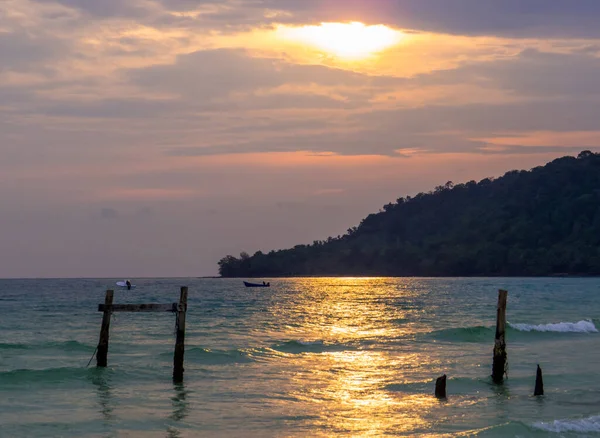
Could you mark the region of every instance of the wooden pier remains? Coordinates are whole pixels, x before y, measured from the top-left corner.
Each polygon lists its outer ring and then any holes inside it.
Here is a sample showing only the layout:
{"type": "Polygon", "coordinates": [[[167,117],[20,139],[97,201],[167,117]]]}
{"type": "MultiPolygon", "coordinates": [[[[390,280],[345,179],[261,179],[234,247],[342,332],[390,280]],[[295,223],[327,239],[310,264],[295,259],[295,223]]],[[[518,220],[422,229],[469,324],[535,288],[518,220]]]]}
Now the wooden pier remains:
{"type": "Polygon", "coordinates": [[[180,384],[183,380],[183,374],[184,370],[183,366],[185,346],[185,326],[187,306],[188,287],[183,286],[180,291],[180,298],[179,303],[159,304],[113,304],[114,290],[106,290],[105,304],[99,304],[98,311],[103,312],[103,315],[97,352],[97,367],[107,367],[107,362],[109,339],[110,320],[113,312],[169,312],[177,314],[176,323],[176,340],[174,354],[173,381],[180,384]]]}
{"type": "Polygon", "coordinates": [[[184,353],[185,325],[187,306],[187,301],[188,287],[182,287],[181,289],[179,305],[177,307],[176,332],[176,340],[174,354],[174,359],[173,378],[174,382],[182,382],[184,370],[183,366],[184,358],[184,353]]]}
{"type": "Polygon", "coordinates": [[[495,341],[493,355],[492,380],[497,384],[503,383],[503,379],[506,369],[507,358],[505,333],[506,327],[506,314],[507,296],[508,292],[505,290],[499,290],[498,298],[497,315],[495,341]]]}
{"type": "Polygon", "coordinates": [[[435,388],[435,397],[439,399],[445,399],[447,398],[446,391],[446,387],[447,377],[445,373],[444,375],[436,379],[435,388]]]}
{"type": "MultiPolygon", "coordinates": [[[[109,332],[111,313],[109,310],[103,310],[104,312],[101,327],[98,347],[97,348],[97,354],[96,358],[98,367],[107,367],[107,360],[109,336],[109,332]]],[[[104,306],[100,305],[101,307],[106,308],[111,308],[113,300],[114,292],[113,290],[107,290],[106,293],[104,306]]]]}
{"type": "Polygon", "coordinates": [[[534,392],[534,396],[542,396],[544,395],[544,391],[543,378],[542,371],[540,366],[538,363],[537,367],[536,378],[534,392]]]}

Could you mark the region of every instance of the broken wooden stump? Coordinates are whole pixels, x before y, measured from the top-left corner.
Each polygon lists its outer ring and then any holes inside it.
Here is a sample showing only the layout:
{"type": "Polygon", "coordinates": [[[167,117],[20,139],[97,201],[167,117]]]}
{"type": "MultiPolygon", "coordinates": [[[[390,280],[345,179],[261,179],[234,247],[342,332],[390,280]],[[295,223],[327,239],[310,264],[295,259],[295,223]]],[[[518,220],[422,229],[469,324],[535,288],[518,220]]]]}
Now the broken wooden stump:
{"type": "Polygon", "coordinates": [[[439,399],[446,399],[446,387],[447,377],[444,373],[444,375],[436,379],[435,390],[435,397],[439,399]]]}
{"type": "Polygon", "coordinates": [[[107,358],[109,338],[109,332],[111,313],[110,308],[112,305],[114,294],[114,290],[106,290],[105,302],[103,312],[103,316],[99,339],[99,343],[97,349],[97,367],[107,367],[107,358]]]}
{"type": "Polygon", "coordinates": [[[538,363],[537,367],[536,378],[534,393],[534,396],[540,396],[544,395],[543,377],[541,368],[538,363]]]}
{"type": "Polygon", "coordinates": [[[497,384],[502,384],[504,375],[506,372],[506,367],[507,359],[505,333],[506,327],[506,316],[507,294],[507,290],[499,290],[498,299],[495,343],[493,353],[492,381],[497,384]]]}
{"type": "Polygon", "coordinates": [[[176,341],[174,353],[173,381],[180,384],[183,380],[183,376],[184,370],[183,366],[185,347],[184,343],[185,337],[185,325],[187,306],[188,287],[181,287],[179,303],[177,307],[176,336],[176,341]]]}

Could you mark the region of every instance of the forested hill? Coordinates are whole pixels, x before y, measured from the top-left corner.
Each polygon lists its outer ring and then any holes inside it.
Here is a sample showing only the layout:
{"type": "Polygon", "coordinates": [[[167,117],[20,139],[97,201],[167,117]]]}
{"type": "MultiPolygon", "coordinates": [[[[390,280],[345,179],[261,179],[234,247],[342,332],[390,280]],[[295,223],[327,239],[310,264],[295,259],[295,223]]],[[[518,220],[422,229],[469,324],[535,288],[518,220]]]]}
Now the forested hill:
{"type": "Polygon", "coordinates": [[[384,206],[379,213],[370,215],[343,236],[266,254],[258,252],[252,256],[242,253],[239,258],[228,256],[219,261],[220,274],[225,277],[321,276],[461,276],[600,275],[600,155],[585,150],[576,157],[564,157],[528,171],[512,171],[499,178],[456,184],[449,182],[431,192],[403,198],[384,206]]]}

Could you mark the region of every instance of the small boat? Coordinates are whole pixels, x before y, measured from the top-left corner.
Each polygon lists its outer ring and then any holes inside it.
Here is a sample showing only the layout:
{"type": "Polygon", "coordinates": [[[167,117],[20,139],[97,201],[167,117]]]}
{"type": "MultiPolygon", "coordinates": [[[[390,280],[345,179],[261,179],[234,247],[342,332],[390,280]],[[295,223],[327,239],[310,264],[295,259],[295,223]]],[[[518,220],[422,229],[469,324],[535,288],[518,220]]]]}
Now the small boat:
{"type": "Polygon", "coordinates": [[[116,283],[116,285],[123,288],[127,288],[129,290],[136,287],[137,286],[133,284],[128,280],[124,280],[126,281],[120,281],[116,283]]]}
{"type": "Polygon", "coordinates": [[[270,282],[265,283],[263,280],[263,283],[252,283],[244,281],[245,282],[243,282],[246,287],[270,287],[270,282]]]}

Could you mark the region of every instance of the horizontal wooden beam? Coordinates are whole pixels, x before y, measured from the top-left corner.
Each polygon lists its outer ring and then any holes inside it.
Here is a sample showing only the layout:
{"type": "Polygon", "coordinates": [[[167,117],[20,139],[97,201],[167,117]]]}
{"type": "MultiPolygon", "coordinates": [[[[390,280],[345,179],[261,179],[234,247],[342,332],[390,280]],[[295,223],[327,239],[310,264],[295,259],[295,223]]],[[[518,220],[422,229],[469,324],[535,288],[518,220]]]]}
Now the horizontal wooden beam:
{"type": "Polygon", "coordinates": [[[113,305],[99,304],[98,311],[102,312],[106,311],[117,312],[176,312],[178,309],[177,303],[172,303],[170,304],[115,304],[113,305]]]}

